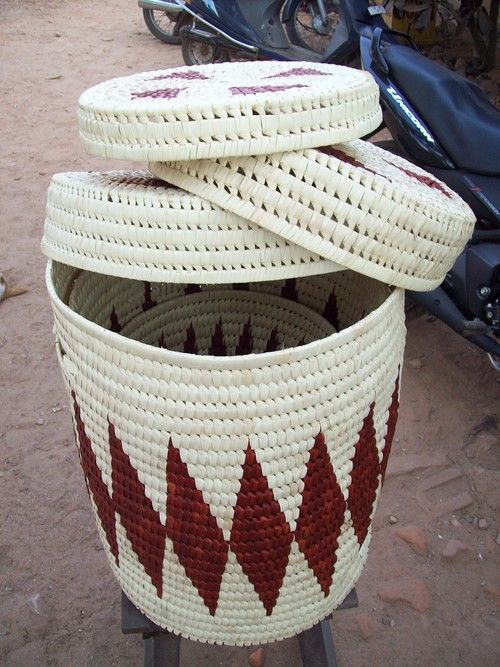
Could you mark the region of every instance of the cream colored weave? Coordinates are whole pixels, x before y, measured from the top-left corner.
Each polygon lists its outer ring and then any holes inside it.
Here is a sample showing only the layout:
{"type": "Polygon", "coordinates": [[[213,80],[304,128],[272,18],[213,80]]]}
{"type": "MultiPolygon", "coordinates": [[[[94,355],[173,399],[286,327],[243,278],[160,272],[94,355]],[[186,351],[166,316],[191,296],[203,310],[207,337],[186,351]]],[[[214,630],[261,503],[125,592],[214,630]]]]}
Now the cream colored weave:
{"type": "Polygon", "coordinates": [[[75,426],[101,540],[116,578],[133,603],[158,625],[196,640],[235,645],[259,644],[292,636],[321,620],[344,599],[361,573],[370,540],[370,520],[378,499],[388,438],[392,438],[405,333],[403,292],[352,272],[250,285],[250,290],[260,289],[263,299],[250,292],[231,301],[240,325],[246,319],[251,301],[261,326],[283,326],[294,309],[295,345],[264,354],[218,357],[185,353],[148,344],[162,338],[177,348],[174,319],[163,332],[163,319],[154,331],[155,313],[179,310],[179,331],[205,317],[201,304],[220,301],[220,289],[145,283],[88,273],[54,262],[48,268],[47,283],[55,317],[55,329],[61,367],[75,407],[75,426]],[[372,504],[363,529],[353,513],[354,495],[367,493],[359,468],[375,471],[372,504]],[[302,344],[302,333],[313,333],[319,315],[340,331],[302,344]],[[328,531],[334,530],[333,505],[321,505],[334,490],[343,514],[333,544],[328,531]],[[336,554],[332,579],[315,560],[315,552],[332,568],[331,554],[336,554]],[[313,318],[297,316],[302,304],[317,311],[313,318]],[[268,526],[276,526],[266,538],[257,536],[268,526]],[[133,521],[135,506],[141,507],[138,524],[133,521]],[[284,308],[276,306],[277,300],[291,302],[284,308]],[[219,558],[223,569],[213,573],[219,558]],[[186,298],[185,317],[180,307],[186,298]],[[146,342],[124,336],[126,332],[146,342]]]}
{"type": "Polygon", "coordinates": [[[105,157],[138,160],[185,160],[226,156],[265,154],[331,144],[363,136],[378,127],[381,121],[377,87],[371,75],[354,69],[324,64],[269,62],[227,63],[149,72],[116,79],[99,84],[83,93],[79,101],[79,126],[81,139],[88,152],[105,157]]]}
{"type": "Polygon", "coordinates": [[[471,209],[445,185],[414,165],[367,142],[355,141],[328,148],[276,154],[267,156],[150,164],[150,171],[156,176],[196,194],[334,262],[387,283],[414,290],[431,290],[440,284],[472,233],[475,219],[471,209]]]}
{"type": "Polygon", "coordinates": [[[49,187],[42,250],[48,257],[76,267],[106,274],[152,281],[217,283],[275,279],[330,272],[337,269],[335,264],[208,202],[174,187],[170,187],[140,171],[98,173],[78,172],[55,174],[49,187]]]}

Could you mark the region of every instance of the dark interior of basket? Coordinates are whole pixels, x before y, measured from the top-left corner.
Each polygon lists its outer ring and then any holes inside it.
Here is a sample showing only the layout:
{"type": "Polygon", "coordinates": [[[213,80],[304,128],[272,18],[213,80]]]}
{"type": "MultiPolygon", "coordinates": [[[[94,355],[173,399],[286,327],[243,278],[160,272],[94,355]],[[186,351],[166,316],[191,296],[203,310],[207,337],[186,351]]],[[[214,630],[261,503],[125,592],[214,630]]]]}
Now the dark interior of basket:
{"type": "Polygon", "coordinates": [[[391,292],[387,285],[351,271],[345,271],[318,276],[266,282],[217,285],[195,285],[152,283],[108,276],[77,269],[54,261],[52,272],[53,283],[59,298],[78,314],[104,328],[150,345],[193,354],[210,354],[218,356],[266,352],[302,345],[353,325],[381,305],[391,292]]]}

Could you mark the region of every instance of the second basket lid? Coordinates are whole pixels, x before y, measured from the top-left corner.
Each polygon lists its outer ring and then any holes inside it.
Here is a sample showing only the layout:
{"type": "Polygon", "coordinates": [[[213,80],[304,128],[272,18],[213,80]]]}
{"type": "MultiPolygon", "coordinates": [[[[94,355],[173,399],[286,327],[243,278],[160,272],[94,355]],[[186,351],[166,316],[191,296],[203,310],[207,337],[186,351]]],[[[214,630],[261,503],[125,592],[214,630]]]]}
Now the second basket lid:
{"type": "Polygon", "coordinates": [[[398,287],[424,291],[433,289],[441,283],[473,231],[475,217],[468,205],[443,183],[411,163],[367,142],[358,140],[330,147],[262,156],[150,164],[150,171],[158,177],[203,197],[314,253],[348,268],[398,287]]]}
{"type": "Polygon", "coordinates": [[[49,187],[42,250],[50,258],[75,267],[110,275],[155,282],[200,283],[222,283],[263,281],[320,274],[340,270],[339,266],[329,261],[197,196],[167,185],[142,171],[74,172],[55,174],[49,187]]]}

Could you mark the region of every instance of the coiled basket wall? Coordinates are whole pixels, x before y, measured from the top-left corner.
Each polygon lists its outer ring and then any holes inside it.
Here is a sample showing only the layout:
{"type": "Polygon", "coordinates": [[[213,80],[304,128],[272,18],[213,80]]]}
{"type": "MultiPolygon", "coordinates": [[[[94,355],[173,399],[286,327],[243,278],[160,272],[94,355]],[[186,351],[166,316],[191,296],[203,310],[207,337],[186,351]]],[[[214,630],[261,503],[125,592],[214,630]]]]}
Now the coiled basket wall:
{"type": "Polygon", "coordinates": [[[355,584],[367,555],[372,519],[383,480],[397,416],[400,371],[405,337],[403,291],[349,271],[312,277],[230,286],[153,284],[96,274],[53,262],[48,267],[47,282],[54,313],[59,360],[72,401],[80,457],[102,542],[114,573],[130,600],[159,626],[197,640],[234,645],[261,643],[291,636],[315,624],[340,603],[355,584]]]}

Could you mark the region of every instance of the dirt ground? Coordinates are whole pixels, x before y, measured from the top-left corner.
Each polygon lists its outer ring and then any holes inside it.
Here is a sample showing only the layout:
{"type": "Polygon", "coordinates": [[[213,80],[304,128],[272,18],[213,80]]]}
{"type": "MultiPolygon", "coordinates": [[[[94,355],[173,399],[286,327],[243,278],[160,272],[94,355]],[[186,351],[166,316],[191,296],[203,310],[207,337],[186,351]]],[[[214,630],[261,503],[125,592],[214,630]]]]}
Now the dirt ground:
{"type": "MultiPolygon", "coordinates": [[[[0,107],[3,166],[0,193],[0,268],[11,284],[27,288],[27,293],[0,303],[0,657],[1,665],[124,666],[142,665],[141,639],[120,634],[120,593],[108,567],[95,530],[73,439],[68,404],[53,349],[52,318],[44,285],[45,260],[40,253],[46,189],[52,172],[112,168],[118,165],[86,156],[77,139],[76,106],[78,95],[89,86],[117,75],[181,64],[180,49],[161,44],[149,34],[134,1],[116,0],[100,3],[53,0],[1,0],[1,40],[0,107]]],[[[499,513],[500,496],[499,419],[500,380],[485,356],[440,324],[425,317],[409,323],[399,422],[388,475],[377,514],[369,561],[358,585],[359,609],[334,613],[335,640],[340,667],[411,665],[465,665],[486,667],[500,664],[500,624],[499,513]],[[407,527],[413,547],[395,534],[396,529],[407,527]]],[[[250,650],[212,647],[183,642],[183,665],[240,667],[246,664],[250,650]]],[[[266,666],[300,666],[296,639],[265,648],[266,666]]]]}

